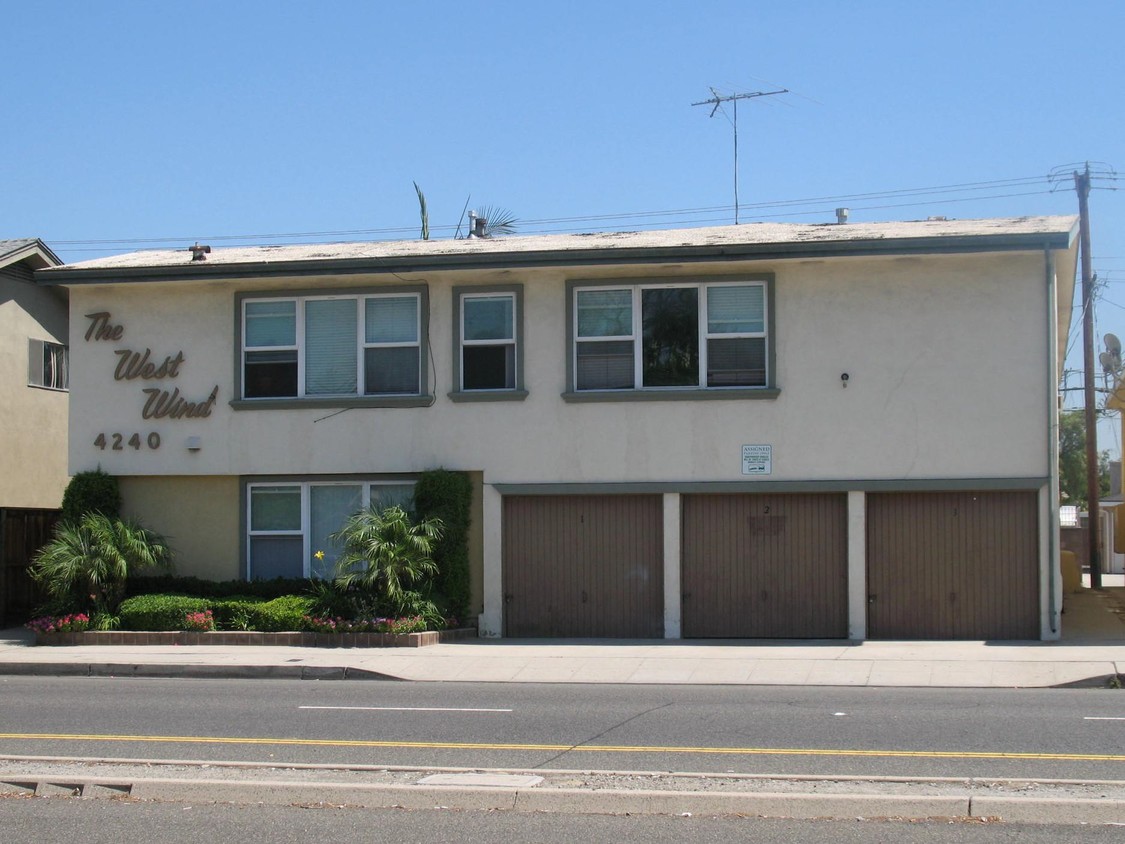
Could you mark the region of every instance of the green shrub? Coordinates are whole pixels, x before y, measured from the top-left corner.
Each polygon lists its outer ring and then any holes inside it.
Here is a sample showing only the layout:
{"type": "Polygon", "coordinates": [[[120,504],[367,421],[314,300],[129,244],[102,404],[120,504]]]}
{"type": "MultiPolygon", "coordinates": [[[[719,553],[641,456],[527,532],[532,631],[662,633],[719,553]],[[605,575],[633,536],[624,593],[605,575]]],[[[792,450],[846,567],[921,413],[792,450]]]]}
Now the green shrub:
{"type": "Polygon", "coordinates": [[[245,596],[219,600],[180,594],[145,594],[129,598],[122,602],[119,611],[121,629],[157,631],[190,629],[186,624],[187,615],[193,613],[210,613],[218,629],[269,632],[296,631],[303,629],[303,619],[313,608],[313,599],[307,596],[287,595],[267,601],[251,596],[245,596]]]}
{"type": "Polygon", "coordinates": [[[171,594],[149,594],[128,598],[122,602],[118,611],[121,628],[125,630],[160,631],[176,631],[184,629],[185,621],[188,613],[203,612],[212,608],[211,602],[203,598],[171,594]]]}
{"type": "Polygon", "coordinates": [[[308,597],[289,594],[255,606],[254,629],[265,632],[296,631],[303,629],[303,619],[312,609],[312,600],[308,597]]]}
{"type": "Polygon", "coordinates": [[[286,595],[267,601],[252,597],[237,597],[213,602],[212,607],[215,620],[220,629],[235,630],[251,630],[265,632],[297,631],[303,629],[303,619],[313,608],[313,598],[295,595],[286,595]]]}
{"type": "Polygon", "coordinates": [[[401,507],[393,506],[381,510],[372,507],[349,516],[341,529],[330,537],[341,548],[336,567],[335,582],[340,587],[371,595],[377,601],[398,609],[403,596],[415,587],[426,589],[437,568],[431,557],[432,548],[443,532],[440,521],[433,519],[421,519],[415,524],[401,507]]]}
{"type": "Polygon", "coordinates": [[[172,575],[131,577],[126,586],[128,596],[157,593],[175,593],[216,599],[249,598],[268,600],[288,595],[305,593],[309,589],[311,581],[303,578],[280,578],[250,581],[240,580],[214,581],[189,576],[181,577],[172,575]]]}
{"type": "Polygon", "coordinates": [[[414,493],[414,507],[419,519],[439,519],[443,526],[443,535],[433,546],[433,559],[439,568],[434,585],[444,600],[448,614],[463,619],[469,611],[471,600],[468,533],[471,521],[472,483],[467,474],[440,469],[424,472],[416,483],[414,493]]]}
{"type": "Polygon", "coordinates": [[[35,554],[29,574],[53,600],[73,602],[74,608],[99,613],[113,613],[123,596],[128,577],[135,572],[148,568],[169,568],[173,554],[162,537],[134,522],[125,521],[97,512],[88,512],[75,521],[61,521],[56,527],[52,539],[35,554]]]}
{"type": "Polygon", "coordinates": [[[96,470],[80,472],[73,476],[65,489],[61,507],[61,520],[76,522],[85,514],[93,512],[100,513],[111,518],[116,518],[119,514],[122,501],[117,479],[105,472],[100,467],[96,470]]]}

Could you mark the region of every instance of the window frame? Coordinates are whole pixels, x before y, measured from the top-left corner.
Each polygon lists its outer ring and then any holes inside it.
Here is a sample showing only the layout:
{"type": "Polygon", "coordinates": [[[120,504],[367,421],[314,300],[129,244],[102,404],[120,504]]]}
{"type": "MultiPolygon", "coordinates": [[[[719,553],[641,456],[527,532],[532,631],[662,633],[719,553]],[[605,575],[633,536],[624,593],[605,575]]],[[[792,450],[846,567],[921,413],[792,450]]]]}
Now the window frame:
{"type": "Polygon", "coordinates": [[[51,340],[28,339],[28,386],[58,392],[69,392],[69,345],[51,340]],[[48,372],[47,352],[51,352],[51,361],[50,372],[48,372]],[[61,358],[61,367],[57,365],[61,358]]]}
{"type": "Polygon", "coordinates": [[[234,355],[235,397],[229,404],[236,410],[275,409],[310,407],[425,407],[433,404],[429,376],[428,334],[429,302],[427,285],[396,285],[348,289],[245,292],[236,294],[234,355]],[[306,381],[307,341],[305,334],[305,314],[308,301],[355,300],[356,312],[356,392],[339,394],[308,394],[306,381]],[[366,393],[366,351],[370,348],[388,348],[392,346],[418,348],[418,393],[366,393]],[[247,353],[257,351],[287,351],[295,349],[297,354],[297,388],[295,396],[245,397],[245,370],[247,353]],[[366,310],[368,300],[413,297],[417,300],[416,321],[416,340],[410,343],[366,343],[366,310]],[[295,303],[295,346],[251,347],[246,346],[247,304],[290,301],[295,303]]]}
{"type": "Polygon", "coordinates": [[[361,486],[361,508],[369,508],[375,488],[397,486],[416,486],[417,476],[363,476],[276,477],[272,478],[256,477],[252,480],[244,480],[242,487],[243,505],[241,509],[242,514],[241,573],[244,580],[250,581],[254,578],[252,547],[254,537],[289,536],[300,536],[302,541],[302,577],[310,578],[314,551],[312,547],[312,488],[317,487],[361,486]],[[301,528],[294,530],[253,530],[253,493],[254,489],[288,487],[299,489],[301,528]]]}
{"type": "Polygon", "coordinates": [[[448,396],[453,402],[492,401],[523,401],[529,393],[524,386],[524,330],[523,283],[501,285],[454,286],[452,292],[453,301],[452,336],[453,384],[448,396]],[[501,343],[512,344],[514,351],[514,387],[508,388],[464,389],[464,349],[476,345],[500,345],[501,343]],[[513,304],[513,337],[511,341],[499,341],[495,340],[473,341],[464,340],[464,301],[483,298],[496,298],[502,296],[511,297],[513,304]]]}
{"type": "Polygon", "coordinates": [[[567,338],[566,377],[567,391],[561,395],[568,402],[752,399],[774,399],[780,394],[776,379],[775,283],[773,274],[738,274],[737,275],[614,279],[570,279],[566,285],[566,334],[567,338]],[[644,386],[643,335],[643,292],[647,290],[693,288],[697,289],[698,349],[698,377],[695,386],[644,386]],[[758,338],[765,340],[765,384],[761,386],[734,385],[707,386],[708,340],[720,339],[758,338]],[[577,383],[579,343],[633,342],[633,388],[579,389],[577,383]],[[763,305],[763,332],[714,333],[709,331],[708,310],[708,292],[709,288],[757,286],[762,287],[763,305]],[[578,305],[580,292],[629,290],[631,294],[632,333],[605,337],[582,338],[578,337],[578,305]]]}

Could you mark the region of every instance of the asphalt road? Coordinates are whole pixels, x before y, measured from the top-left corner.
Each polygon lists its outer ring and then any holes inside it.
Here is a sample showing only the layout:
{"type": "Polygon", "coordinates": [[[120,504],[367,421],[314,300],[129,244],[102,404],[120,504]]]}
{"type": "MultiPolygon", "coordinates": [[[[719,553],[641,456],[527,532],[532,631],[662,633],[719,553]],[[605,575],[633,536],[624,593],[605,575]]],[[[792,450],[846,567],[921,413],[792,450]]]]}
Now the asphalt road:
{"type": "Polygon", "coordinates": [[[1089,689],[975,690],[473,684],[0,677],[0,754],[257,761],[379,765],[812,774],[1125,780],[1125,691],[1089,689]]]}
{"type": "Polygon", "coordinates": [[[73,798],[0,798],[0,839],[9,844],[118,844],[122,841],[159,841],[163,844],[196,844],[201,841],[236,841],[242,844],[274,844],[285,841],[318,841],[409,842],[534,841],[543,844],[570,844],[577,841],[612,841],[621,844],[656,844],[687,841],[710,844],[744,841],[762,844],[788,844],[882,842],[901,844],[1048,844],[1070,841],[1098,844],[1120,841],[1120,827],[1005,824],[953,821],[906,822],[865,820],[823,821],[712,817],[620,816],[537,814],[515,814],[499,812],[375,810],[344,807],[243,806],[98,800],[86,801],[73,798]]]}

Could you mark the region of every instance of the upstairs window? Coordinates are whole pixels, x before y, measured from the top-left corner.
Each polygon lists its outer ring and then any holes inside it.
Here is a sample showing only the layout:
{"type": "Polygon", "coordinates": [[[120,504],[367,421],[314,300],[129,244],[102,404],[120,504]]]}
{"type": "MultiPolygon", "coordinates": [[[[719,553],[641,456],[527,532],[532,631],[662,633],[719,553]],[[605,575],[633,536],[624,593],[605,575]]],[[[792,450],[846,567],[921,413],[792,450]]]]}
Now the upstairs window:
{"type": "Polygon", "coordinates": [[[457,401],[490,400],[517,400],[527,397],[522,385],[522,284],[482,288],[460,287],[454,288],[454,306],[456,317],[453,352],[456,363],[454,390],[450,397],[457,401]]]}
{"type": "Polygon", "coordinates": [[[249,399],[419,396],[423,391],[423,298],[419,292],[358,295],[245,299],[242,304],[243,357],[242,398],[249,399]]]}
{"type": "Polygon", "coordinates": [[[665,390],[686,389],[763,388],[769,387],[767,282],[745,282],[579,287],[573,289],[572,369],[575,391],[665,390]]]}
{"type": "Polygon", "coordinates": [[[67,346],[48,341],[30,339],[29,347],[28,385],[64,391],[69,389],[69,350],[67,346]]]}
{"type": "Polygon", "coordinates": [[[502,390],[515,388],[515,361],[514,296],[510,294],[494,295],[467,295],[462,298],[462,390],[502,390]]]}

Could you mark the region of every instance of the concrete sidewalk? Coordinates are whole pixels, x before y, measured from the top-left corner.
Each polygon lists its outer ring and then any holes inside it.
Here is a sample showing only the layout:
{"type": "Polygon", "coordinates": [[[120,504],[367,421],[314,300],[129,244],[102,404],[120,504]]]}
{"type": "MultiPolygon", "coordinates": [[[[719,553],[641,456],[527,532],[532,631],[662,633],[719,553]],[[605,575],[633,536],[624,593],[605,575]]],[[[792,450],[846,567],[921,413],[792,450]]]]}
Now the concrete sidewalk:
{"type": "Polygon", "coordinates": [[[646,684],[962,687],[1000,688],[1106,684],[1114,675],[1125,675],[1125,588],[1115,587],[1098,592],[1089,590],[1066,596],[1063,639],[1056,642],[930,642],[754,640],[470,640],[421,648],[351,649],[239,646],[107,646],[33,647],[33,637],[24,629],[0,631],[0,674],[309,678],[314,679],[364,678],[438,682],[613,683],[646,684]]]}

